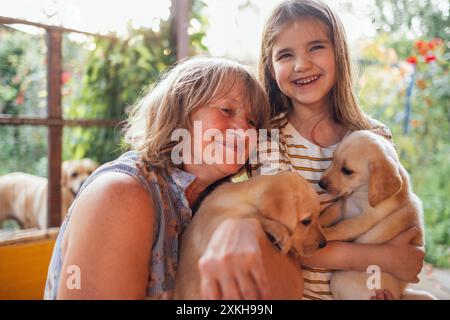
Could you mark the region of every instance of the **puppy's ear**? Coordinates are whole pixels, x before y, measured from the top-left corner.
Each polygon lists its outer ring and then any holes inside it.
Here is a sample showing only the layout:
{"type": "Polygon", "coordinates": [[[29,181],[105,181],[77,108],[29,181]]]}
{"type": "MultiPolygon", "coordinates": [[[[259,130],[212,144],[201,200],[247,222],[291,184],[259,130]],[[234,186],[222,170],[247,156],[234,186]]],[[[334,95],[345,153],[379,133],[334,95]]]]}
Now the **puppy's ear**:
{"type": "Polygon", "coordinates": [[[288,192],[281,190],[275,190],[267,189],[262,195],[261,200],[259,205],[261,214],[269,219],[281,222],[290,232],[293,232],[297,224],[297,221],[295,213],[297,212],[297,208],[299,204],[299,199],[295,194],[291,194],[291,196],[288,192]]]}
{"type": "Polygon", "coordinates": [[[63,162],[61,168],[61,186],[64,187],[67,185],[68,178],[69,160],[67,160],[63,162]]]}
{"type": "Polygon", "coordinates": [[[371,207],[374,207],[383,201],[395,195],[401,190],[402,186],[402,179],[399,172],[398,167],[394,160],[388,157],[381,159],[376,159],[382,161],[375,161],[370,164],[369,191],[368,190],[369,203],[371,207]]]}

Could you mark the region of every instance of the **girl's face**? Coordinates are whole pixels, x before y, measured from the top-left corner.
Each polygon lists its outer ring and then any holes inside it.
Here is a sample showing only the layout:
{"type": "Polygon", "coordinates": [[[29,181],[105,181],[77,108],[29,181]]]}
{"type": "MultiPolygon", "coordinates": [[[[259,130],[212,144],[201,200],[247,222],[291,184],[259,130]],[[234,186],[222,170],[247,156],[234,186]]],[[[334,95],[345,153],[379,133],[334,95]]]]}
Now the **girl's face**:
{"type": "Polygon", "coordinates": [[[256,146],[256,141],[246,138],[245,133],[248,129],[255,129],[254,123],[249,117],[249,107],[244,104],[243,92],[245,88],[241,80],[236,80],[232,88],[223,96],[217,99],[213,99],[210,104],[202,107],[192,113],[190,118],[192,126],[191,130],[193,159],[202,165],[211,177],[220,178],[236,173],[242,167],[249,157],[249,152],[256,146]]]}
{"type": "Polygon", "coordinates": [[[328,104],[329,98],[329,94],[336,81],[336,72],[334,48],[327,34],[328,29],[326,25],[317,19],[311,18],[303,18],[288,26],[280,32],[275,41],[272,51],[272,55],[273,75],[281,91],[290,98],[294,106],[305,106],[322,108],[328,104]]]}

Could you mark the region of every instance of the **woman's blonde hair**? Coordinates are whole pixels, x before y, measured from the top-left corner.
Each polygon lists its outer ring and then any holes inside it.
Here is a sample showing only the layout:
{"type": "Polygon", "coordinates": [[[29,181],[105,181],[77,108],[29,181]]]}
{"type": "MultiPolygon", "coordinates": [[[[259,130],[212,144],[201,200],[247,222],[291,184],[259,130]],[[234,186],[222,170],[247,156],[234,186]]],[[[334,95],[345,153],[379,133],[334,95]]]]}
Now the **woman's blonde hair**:
{"type": "Polygon", "coordinates": [[[166,168],[170,166],[174,166],[171,160],[171,150],[179,141],[171,141],[172,132],[177,129],[190,129],[190,115],[198,109],[209,104],[215,100],[223,97],[230,92],[238,80],[244,85],[242,94],[245,106],[248,110],[249,116],[254,122],[256,128],[267,128],[270,120],[270,108],[266,94],[254,76],[242,65],[236,62],[220,58],[196,57],[185,60],[169,70],[137,104],[131,108],[125,129],[125,141],[133,149],[141,153],[142,159],[157,168],[166,168]]]}
{"type": "Polygon", "coordinates": [[[272,54],[273,47],[277,37],[284,29],[302,18],[313,18],[318,19],[328,27],[328,35],[334,47],[336,70],[336,82],[331,91],[331,114],[334,120],[349,130],[358,130],[370,128],[367,116],[362,111],[356,101],[352,86],[353,82],[350,57],[344,27],[337,15],[328,5],[318,0],[287,0],[278,5],[267,20],[263,31],[259,65],[259,73],[260,81],[268,95],[272,110],[271,118],[283,121],[281,115],[290,113],[293,107],[290,98],[281,92],[273,75],[272,54]]]}

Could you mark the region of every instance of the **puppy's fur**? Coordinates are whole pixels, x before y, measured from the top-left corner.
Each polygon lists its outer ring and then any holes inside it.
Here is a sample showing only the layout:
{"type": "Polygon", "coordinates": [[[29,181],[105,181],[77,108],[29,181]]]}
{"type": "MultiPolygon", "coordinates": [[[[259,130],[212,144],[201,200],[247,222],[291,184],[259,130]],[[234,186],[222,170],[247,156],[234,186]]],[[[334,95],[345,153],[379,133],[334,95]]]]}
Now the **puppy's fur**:
{"type": "MultiPolygon", "coordinates": [[[[300,176],[294,172],[282,172],[277,174],[268,176],[258,176],[243,182],[235,183],[229,183],[222,185],[206,198],[195,215],[192,221],[183,234],[181,240],[181,251],[174,292],[174,299],[201,299],[200,278],[198,267],[198,261],[203,254],[213,233],[224,220],[230,218],[236,219],[253,217],[259,220],[264,230],[277,241],[283,253],[287,253],[292,248],[301,256],[310,255],[320,248],[325,246],[326,242],[319,225],[318,216],[320,209],[318,196],[311,186],[300,176]]],[[[276,283],[271,282],[271,288],[276,287],[276,283]]],[[[300,299],[303,292],[298,292],[300,299]]]]}
{"type": "MultiPolygon", "coordinates": [[[[422,233],[414,239],[412,243],[420,246],[424,245],[423,233],[422,208],[420,199],[412,192],[407,172],[401,164],[391,143],[373,132],[364,130],[354,132],[347,136],[336,150],[332,164],[324,173],[318,185],[330,193],[341,198],[336,204],[329,207],[321,214],[320,220],[323,230],[328,241],[336,240],[370,244],[380,244],[390,240],[403,231],[413,226],[419,227],[422,233]]],[[[367,286],[368,273],[353,271],[338,271],[333,274],[330,285],[334,299],[369,299],[375,294],[367,286]]],[[[381,287],[390,291],[396,299],[404,298],[428,299],[429,295],[411,291],[404,296],[407,283],[398,280],[386,273],[381,273],[381,287]]]]}
{"type": "MultiPolygon", "coordinates": [[[[42,229],[47,227],[47,179],[21,172],[15,172],[0,177],[0,224],[3,220],[10,219],[14,219],[18,221],[22,228],[37,228],[42,229]]],[[[83,183],[92,172],[98,167],[98,163],[90,159],[84,159],[80,160],[72,160],[64,161],[62,165],[62,177],[61,181],[62,191],[61,222],[67,211],[81,187],[83,183]]]]}

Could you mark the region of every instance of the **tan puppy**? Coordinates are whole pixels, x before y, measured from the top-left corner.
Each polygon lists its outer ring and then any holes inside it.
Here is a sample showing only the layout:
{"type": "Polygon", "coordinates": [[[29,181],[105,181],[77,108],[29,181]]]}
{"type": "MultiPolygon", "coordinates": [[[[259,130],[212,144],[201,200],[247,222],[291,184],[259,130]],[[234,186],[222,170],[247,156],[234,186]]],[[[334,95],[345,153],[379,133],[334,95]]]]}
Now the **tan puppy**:
{"type": "MultiPolygon", "coordinates": [[[[336,150],[332,164],[324,173],[318,184],[326,191],[341,198],[336,204],[329,207],[321,214],[320,221],[322,227],[332,226],[323,230],[327,240],[352,241],[359,243],[380,244],[390,240],[403,231],[413,226],[418,226],[423,232],[422,207],[420,199],[412,192],[407,172],[400,163],[394,148],[390,142],[375,133],[365,130],[354,132],[347,136],[336,150]]],[[[334,298],[347,300],[368,299],[375,294],[366,286],[369,274],[355,271],[340,271],[333,274],[330,285],[334,298]]],[[[404,296],[407,283],[398,280],[386,273],[381,273],[381,288],[389,290],[396,299],[404,298],[411,299],[427,299],[430,295],[422,295],[417,292],[411,292],[404,296]]],[[[413,239],[413,244],[422,246],[424,243],[423,234],[413,239]]]]}
{"type": "MultiPolygon", "coordinates": [[[[320,209],[318,196],[309,183],[295,172],[282,172],[274,175],[258,176],[246,181],[237,183],[229,183],[222,185],[206,198],[195,215],[192,221],[182,235],[180,256],[174,292],[174,299],[201,299],[200,286],[200,278],[198,268],[198,261],[203,254],[214,231],[226,218],[255,218],[259,220],[264,230],[271,235],[278,243],[283,253],[287,253],[292,248],[301,256],[310,255],[320,248],[325,246],[326,242],[319,225],[318,216],[320,209]]],[[[298,298],[302,297],[302,292],[298,292],[298,298]]],[[[277,285],[273,282],[271,288],[277,285]]],[[[279,291],[284,289],[279,287],[279,291]]],[[[285,255],[281,257],[289,257],[285,255]]]]}
{"type": "MultiPolygon", "coordinates": [[[[47,179],[40,177],[20,172],[15,172],[0,177],[0,221],[11,218],[17,220],[22,228],[37,228],[42,229],[47,227],[47,179]]],[[[74,199],[74,198],[89,175],[98,167],[98,163],[90,159],[84,159],[80,160],[72,160],[64,161],[62,165],[62,177],[61,181],[62,191],[61,222],[74,199]]]]}

